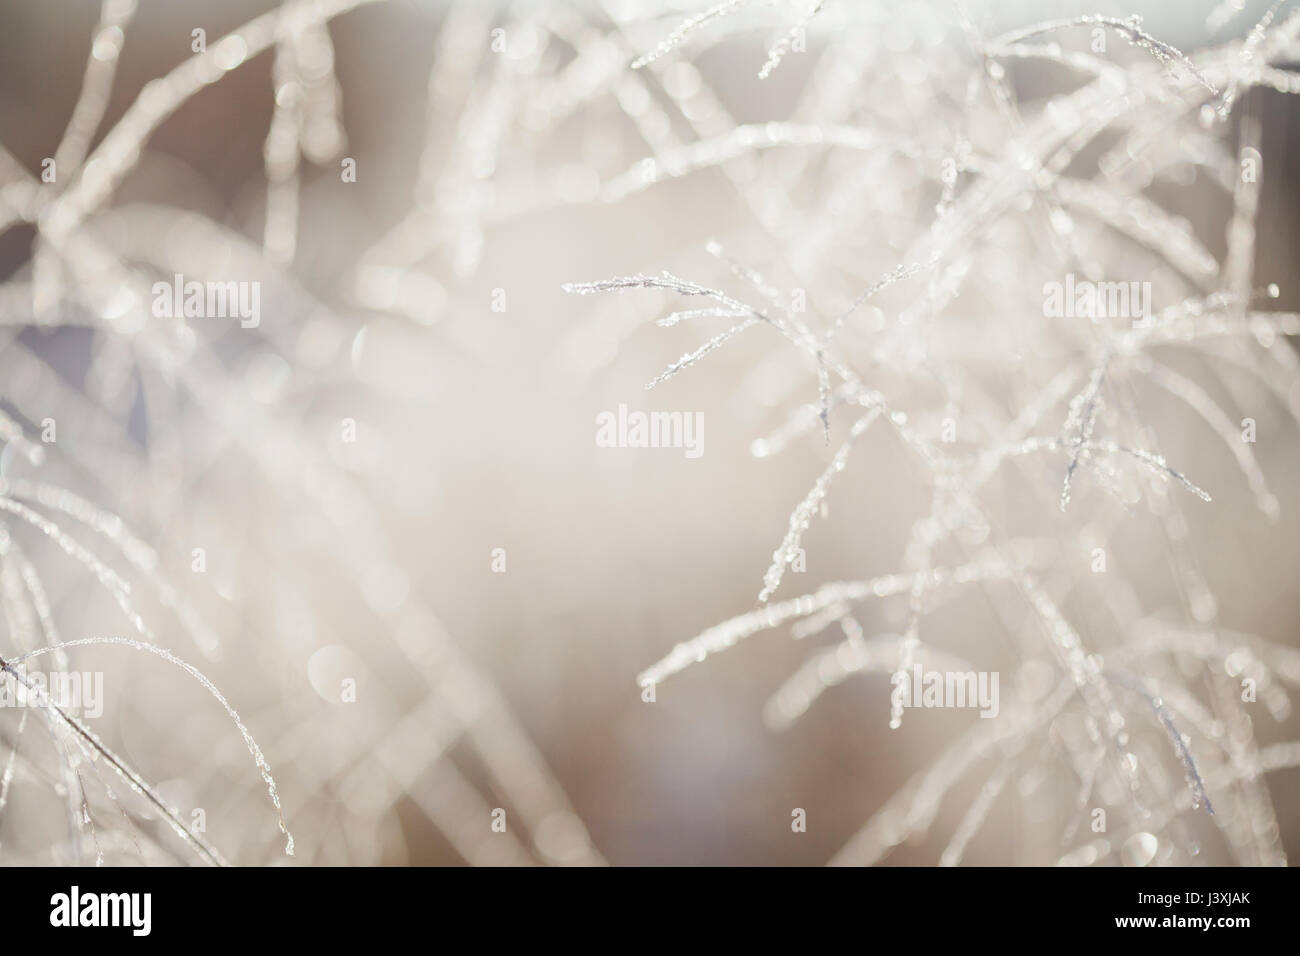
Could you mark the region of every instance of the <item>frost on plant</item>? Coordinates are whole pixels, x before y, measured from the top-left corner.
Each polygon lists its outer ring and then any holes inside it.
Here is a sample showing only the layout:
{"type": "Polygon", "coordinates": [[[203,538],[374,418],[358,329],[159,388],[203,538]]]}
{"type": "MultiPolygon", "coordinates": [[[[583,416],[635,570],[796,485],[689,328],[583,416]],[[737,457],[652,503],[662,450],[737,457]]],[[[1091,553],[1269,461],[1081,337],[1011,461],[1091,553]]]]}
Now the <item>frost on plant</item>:
{"type": "Polygon", "coordinates": [[[1287,473],[1300,449],[1299,315],[1279,115],[1297,116],[1300,11],[1281,1],[1253,19],[1231,0],[1170,36],[1155,11],[1042,5],[1026,23],[993,2],[377,0],[286,0],[239,24],[217,6],[178,2],[166,17],[132,0],[105,0],[80,23],[35,3],[0,26],[75,41],[79,71],[45,101],[5,103],[23,126],[0,128],[0,676],[0,714],[0,863],[369,863],[602,864],[601,826],[629,864],[666,847],[688,859],[694,847],[653,795],[629,810],[622,775],[709,791],[686,734],[663,734],[665,712],[691,728],[766,649],[782,667],[754,718],[836,760],[833,744],[870,734],[899,751],[879,799],[853,806],[832,863],[873,864],[928,836],[926,862],[1278,864],[1287,859],[1276,773],[1300,764],[1291,700],[1300,672],[1277,570],[1262,566],[1300,502],[1287,473]],[[594,398],[635,412],[708,403],[710,451],[688,477],[764,534],[761,548],[734,547],[720,509],[678,541],[667,524],[687,482],[623,448],[603,457],[583,430],[594,398]],[[716,598],[732,569],[750,574],[733,607],[697,621],[663,574],[665,551],[683,580],[716,598]],[[105,716],[61,693],[49,675],[103,675],[105,716]],[[932,675],[984,706],[940,719],[924,712],[932,675]],[[986,841],[1000,814],[1030,821],[1020,857],[986,841]]]}
{"type": "MultiPolygon", "coordinates": [[[[463,56],[468,37],[488,39],[499,14],[471,3],[418,23],[442,45],[430,68],[429,141],[410,161],[424,176],[389,236],[372,235],[333,288],[312,290],[301,269],[307,217],[330,201],[321,179],[345,187],[355,180],[356,158],[350,156],[331,24],[374,0],[291,0],[220,33],[196,6],[193,32],[154,24],[133,0],[104,0],[92,30],[79,39],[86,67],[57,149],[41,162],[0,145],[0,231],[32,230],[30,252],[7,264],[0,359],[6,384],[0,414],[0,595],[7,627],[0,641],[4,758],[0,789],[0,861],[43,863],[265,863],[287,854],[304,863],[377,862],[393,854],[395,806],[406,801],[460,860],[476,863],[600,863],[566,796],[498,690],[414,592],[385,535],[353,438],[378,401],[343,384],[367,342],[366,316],[385,313],[426,323],[439,307],[439,279],[414,267],[427,252],[452,250],[460,273],[475,268],[478,207],[435,208],[435,196],[461,193],[495,149],[506,114],[522,105],[492,83],[522,86],[530,61],[502,57],[481,84],[482,62],[463,56]],[[157,139],[170,122],[201,108],[209,89],[247,111],[268,110],[257,211],[227,218],[157,139]],[[48,673],[105,676],[105,720],[47,690],[48,673]],[[109,106],[131,49],[160,52],[163,67],[121,109],[109,106]],[[271,59],[271,85],[243,103],[229,89],[261,55],[271,59]],[[439,125],[447,109],[464,109],[463,135],[446,141],[439,125]],[[498,803],[510,807],[512,826],[498,834],[486,824],[498,803]],[[181,290],[162,310],[159,286],[181,290]],[[367,660],[343,646],[357,633],[367,660]]],[[[500,21],[521,36],[533,15],[520,11],[500,21]]],[[[350,194],[334,191],[333,207],[346,209],[350,194]]]]}
{"type": "MultiPolygon", "coordinates": [[[[658,158],[662,177],[720,169],[755,210],[782,194],[805,206],[768,217],[746,243],[780,275],[732,266],[752,303],[714,287],[718,273],[702,261],[690,278],[590,281],[566,288],[581,293],[657,288],[671,297],[708,294],[719,308],[691,311],[701,344],[656,379],[687,369],[760,322],[775,328],[802,373],[788,376],[785,397],[797,413],[752,446],[755,458],[794,453],[801,436],[823,431],[829,457],[783,527],[769,521],[775,546],[756,607],[680,643],[638,677],[648,688],[768,630],[825,641],[767,702],[766,723],[784,731],[851,675],[879,674],[904,683],[915,667],[980,668],[978,644],[959,651],[926,641],[935,609],[976,588],[996,607],[1019,664],[997,720],[977,720],[850,838],[833,863],[873,863],[934,826],[942,801],[967,778],[980,787],[940,853],[941,865],[957,864],[1012,781],[1058,772],[1076,785],[1075,811],[1048,863],[1148,862],[1148,844],[1167,862],[1192,862],[1201,851],[1185,814],[1199,807],[1238,863],[1284,862],[1267,768],[1290,765],[1296,746],[1263,747],[1253,732],[1264,718],[1239,663],[1248,659],[1275,699],[1271,720],[1286,721],[1295,651],[1227,630],[1188,529],[1195,510],[1252,498],[1264,523],[1279,519],[1279,503],[1258,453],[1251,407],[1286,411],[1285,442],[1297,441],[1297,316],[1275,306],[1284,283],[1254,273],[1260,191],[1266,178],[1251,90],[1298,91],[1288,65],[1300,49],[1300,13],[1275,4],[1245,37],[1185,52],[1148,31],[1140,16],[1079,15],[991,31],[983,4],[956,3],[955,11],[824,7],[818,59],[798,110],[800,160],[740,168],[757,151],[796,145],[777,122],[738,141],[719,131],[658,158]],[[835,501],[867,495],[868,512],[891,505],[870,497],[887,471],[919,468],[931,505],[915,515],[893,573],[824,584],[800,596],[777,599],[816,522],[853,537],[873,530],[833,520],[835,501]],[[872,79],[903,62],[881,49],[861,50],[870,25],[909,34],[906,81],[896,90],[916,111],[895,109],[872,79]],[[1150,567],[1125,567],[1118,534],[1136,522],[1157,542],[1172,593],[1160,596],[1150,567]],[[1216,449],[1205,477],[1164,449],[1188,445],[1151,427],[1177,419],[1216,449]],[[1172,184],[1195,184],[1197,203],[1225,202],[1231,213],[1194,224],[1170,202],[1172,184]],[[1023,93],[1015,72],[1029,66],[1058,76],[1049,95],[1023,93]],[[767,288],[807,289],[819,307],[795,313],[767,288]],[[1109,827],[1088,827],[1085,814],[1098,806],[1110,812],[1109,827]],[[1064,287],[1072,296],[1064,314],[1048,304],[1064,287]],[[861,449],[874,421],[890,435],[861,449]],[[868,318],[858,308],[878,292],[882,304],[868,318]]],[[[642,66],[686,49],[689,37],[740,6],[721,4],[687,19],[634,65],[642,66]]],[[[904,696],[862,718],[883,732],[906,733],[904,696]]],[[[761,74],[766,78],[786,47],[778,43],[761,74]]],[[[1210,17],[1217,30],[1231,17],[1226,6],[1210,17]]]]}

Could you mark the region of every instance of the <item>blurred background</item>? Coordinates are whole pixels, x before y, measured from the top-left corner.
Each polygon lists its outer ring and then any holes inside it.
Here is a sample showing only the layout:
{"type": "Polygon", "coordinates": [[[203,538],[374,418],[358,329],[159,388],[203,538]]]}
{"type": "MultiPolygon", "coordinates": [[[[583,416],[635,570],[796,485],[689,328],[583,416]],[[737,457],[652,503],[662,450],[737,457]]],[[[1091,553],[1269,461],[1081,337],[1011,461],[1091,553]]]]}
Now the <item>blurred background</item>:
{"type": "MultiPolygon", "coordinates": [[[[1158,712],[1116,688],[1132,737],[1133,777],[1097,758],[1078,704],[992,745],[928,815],[923,806],[876,857],[890,864],[935,864],[982,792],[989,805],[961,860],[981,864],[1128,863],[1275,863],[1300,849],[1295,761],[1250,761],[1295,739],[1296,569],[1300,395],[1283,318],[1296,310],[1298,110],[1273,73],[1242,83],[1220,118],[1200,112],[1261,61],[1281,75],[1300,49],[1284,3],[1252,60],[1241,44],[1271,5],[1185,2],[828,3],[801,27],[807,3],[745,3],[643,69],[628,68],[704,5],[681,2],[229,3],[0,0],[0,294],[5,493],[49,517],[128,583],[142,633],[91,563],[19,513],[5,516],[3,657],[54,642],[123,635],[162,645],[212,678],[265,752],[297,848],[288,861],[261,775],[218,702],[168,661],[117,645],[68,648],[72,668],[104,673],[104,715],[86,722],[176,809],[231,861],[246,864],[823,864],[980,720],[970,711],[913,711],[889,730],[889,670],[848,676],[784,730],[764,722],[765,704],[792,673],[845,638],[839,624],[799,641],[777,627],[684,670],[643,701],[636,675],[706,627],[750,611],[795,507],[830,463],[855,417],[842,407],[769,457],[751,447],[819,397],[816,368],[762,323],[648,393],[644,383],[730,324],[713,317],[660,329],[655,320],[701,304],[652,289],[575,297],[562,284],[665,271],[761,305],[760,292],[705,247],[714,239],[824,329],[879,277],[919,258],[939,206],[965,231],[942,250],[941,308],[895,333],[927,296],[924,275],[881,290],[845,324],[840,356],[928,434],[953,417],[961,456],[986,448],[1065,370],[1082,376],[1044,409],[1033,434],[1056,434],[1095,357],[1087,331],[1043,319],[1042,284],[1068,272],[1061,241],[1107,278],[1152,281],[1156,310],[1240,289],[1243,260],[1249,300],[1200,310],[1240,322],[1236,333],[1151,350],[1189,389],[1156,388],[1138,353],[1119,360],[1097,434],[1158,452],[1214,498],[1209,504],[1125,461],[1110,482],[1081,471],[1067,512],[1058,505],[1067,458],[1042,453],[1001,468],[980,496],[988,524],[967,543],[1022,554],[1092,652],[1156,684],[1187,737],[1218,814],[1179,805],[1190,788],[1158,712]],[[147,289],[174,275],[260,283],[261,324],[151,316],[147,289]],[[1190,55],[1217,90],[1106,26],[1104,53],[1087,24],[1034,37],[1050,50],[982,59],[971,45],[1031,24],[1085,14],[1142,18],[1140,29],[1190,55]],[[619,408],[702,412],[704,452],[596,447],[596,415],[619,408]],[[1022,147],[1069,181],[1070,229],[1006,171],[1022,147]],[[1254,418],[1261,491],[1222,432],[1254,418]],[[1240,148],[1254,143],[1262,163],[1257,192],[1237,187],[1240,148]],[[803,30],[770,77],[756,74],[789,29],[803,30]],[[1155,633],[1174,649],[1126,657],[1140,637],[1155,633]],[[1242,673],[1259,679],[1260,703],[1234,700],[1242,673]],[[1066,62],[1074,54],[1113,62],[1117,75],[1066,62]],[[1243,203],[1255,205],[1245,235],[1228,238],[1243,203]],[[970,156],[946,193],[943,159],[970,156]],[[1089,830],[1093,807],[1109,808],[1108,833],[1089,830]]],[[[10,769],[0,824],[0,861],[194,863],[192,850],[82,746],[16,710],[0,715],[10,769]]],[[[888,426],[864,434],[804,538],[807,570],[789,572],[774,600],[908,569],[907,540],[932,507],[932,474],[888,426]]],[[[1003,581],[952,589],[920,621],[923,645],[1002,675],[1003,720],[1043,698],[1062,674],[1030,605],[1003,581]]],[[[906,630],[907,593],[846,610],[869,637],[906,630]]]]}

